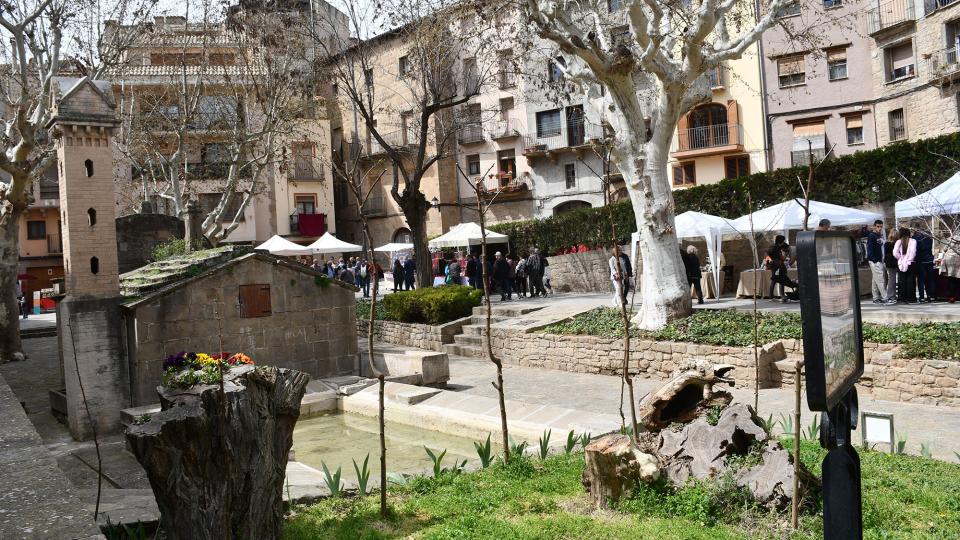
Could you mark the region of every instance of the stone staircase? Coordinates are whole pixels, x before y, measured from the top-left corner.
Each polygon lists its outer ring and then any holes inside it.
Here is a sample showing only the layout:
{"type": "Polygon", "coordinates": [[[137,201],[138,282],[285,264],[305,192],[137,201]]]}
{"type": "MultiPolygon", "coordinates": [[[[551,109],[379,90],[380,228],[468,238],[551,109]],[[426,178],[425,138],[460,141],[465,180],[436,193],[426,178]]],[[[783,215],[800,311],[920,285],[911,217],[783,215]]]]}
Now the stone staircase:
{"type": "MultiPolygon", "coordinates": [[[[474,308],[470,322],[462,327],[462,333],[454,336],[454,343],[443,344],[444,352],[450,355],[478,358],[485,358],[484,341],[486,322],[486,307],[482,305],[474,308]]],[[[493,306],[491,324],[496,325],[538,310],[543,309],[543,305],[535,306],[493,306]]]]}

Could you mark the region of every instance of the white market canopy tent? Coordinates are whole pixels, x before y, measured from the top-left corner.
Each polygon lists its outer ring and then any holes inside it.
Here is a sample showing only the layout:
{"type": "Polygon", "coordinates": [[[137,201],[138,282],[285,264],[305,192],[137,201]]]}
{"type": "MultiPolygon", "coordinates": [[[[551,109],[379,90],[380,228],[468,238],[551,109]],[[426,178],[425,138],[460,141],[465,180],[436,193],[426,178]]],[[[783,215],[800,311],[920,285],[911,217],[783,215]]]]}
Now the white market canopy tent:
{"type": "MultiPolygon", "coordinates": [[[[791,230],[802,230],[804,225],[804,214],[803,201],[798,199],[791,200],[757,211],[752,214],[740,217],[730,223],[732,227],[741,233],[750,234],[752,216],[752,230],[757,233],[772,232],[781,232],[785,235],[791,230]]],[[[832,227],[840,227],[872,224],[876,220],[882,220],[883,216],[878,213],[860,210],[811,200],[808,227],[813,230],[821,219],[829,219],[832,227]]]]}
{"type": "Polygon", "coordinates": [[[255,248],[258,250],[265,250],[274,255],[287,256],[291,256],[312,255],[314,252],[309,247],[297,244],[278,235],[274,235],[269,239],[255,248]]]}
{"type": "Polygon", "coordinates": [[[398,243],[392,242],[376,248],[374,248],[374,252],[390,252],[390,253],[402,251],[413,250],[413,243],[398,243]]]}
{"type": "MultiPolygon", "coordinates": [[[[438,249],[442,248],[461,247],[467,247],[482,244],[482,239],[481,228],[477,223],[469,222],[453,226],[447,233],[434,239],[429,242],[429,247],[438,249]]],[[[486,239],[487,243],[506,243],[510,240],[507,235],[486,230],[486,239]]]]}
{"type": "Polygon", "coordinates": [[[895,215],[897,220],[916,217],[926,217],[939,215],[960,214],[960,171],[943,183],[926,192],[895,204],[895,215]]]}
{"type": "Polygon", "coordinates": [[[338,239],[327,231],[325,234],[308,246],[312,253],[322,254],[329,253],[343,253],[359,251],[363,248],[358,245],[345,242],[338,239]]]}

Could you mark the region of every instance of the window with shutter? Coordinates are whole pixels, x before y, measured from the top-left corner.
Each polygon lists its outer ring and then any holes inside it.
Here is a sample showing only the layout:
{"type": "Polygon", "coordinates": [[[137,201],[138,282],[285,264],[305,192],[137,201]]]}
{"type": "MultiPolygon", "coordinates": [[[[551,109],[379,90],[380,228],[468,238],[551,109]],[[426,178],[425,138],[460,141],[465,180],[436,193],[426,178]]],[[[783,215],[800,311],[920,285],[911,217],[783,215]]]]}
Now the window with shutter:
{"type": "Polygon", "coordinates": [[[830,81],[846,79],[848,77],[847,70],[847,65],[846,48],[830,49],[827,52],[828,75],[830,81]]]}
{"type": "Polygon", "coordinates": [[[272,314],[270,284],[249,284],[247,285],[240,285],[239,290],[240,318],[246,318],[268,317],[272,314]]]}
{"type": "Polygon", "coordinates": [[[793,125],[792,166],[809,165],[812,157],[815,163],[825,158],[826,144],[825,126],[823,122],[817,123],[793,125]]]}
{"type": "Polygon", "coordinates": [[[743,155],[741,156],[725,157],[725,164],[726,178],[737,178],[742,176],[746,176],[750,174],[749,160],[749,156],[743,155]]]}
{"type": "Polygon", "coordinates": [[[560,109],[536,112],[537,137],[542,138],[561,135],[561,116],[560,109]]]}
{"type": "Polygon", "coordinates": [[[846,118],[846,123],[847,145],[854,145],[863,144],[864,141],[863,136],[863,121],[861,116],[850,116],[846,118]]]}
{"type": "Polygon", "coordinates": [[[695,185],[695,162],[687,162],[683,163],[678,163],[673,166],[673,182],[675,186],[680,186],[695,185]]]}
{"type": "Polygon", "coordinates": [[[781,88],[805,84],[805,60],[803,55],[797,55],[795,56],[786,57],[778,59],[778,71],[779,85],[781,88]]]}
{"type": "Polygon", "coordinates": [[[912,41],[909,41],[884,49],[885,63],[887,68],[886,81],[890,82],[914,76],[915,74],[915,65],[913,52],[912,41]]]}

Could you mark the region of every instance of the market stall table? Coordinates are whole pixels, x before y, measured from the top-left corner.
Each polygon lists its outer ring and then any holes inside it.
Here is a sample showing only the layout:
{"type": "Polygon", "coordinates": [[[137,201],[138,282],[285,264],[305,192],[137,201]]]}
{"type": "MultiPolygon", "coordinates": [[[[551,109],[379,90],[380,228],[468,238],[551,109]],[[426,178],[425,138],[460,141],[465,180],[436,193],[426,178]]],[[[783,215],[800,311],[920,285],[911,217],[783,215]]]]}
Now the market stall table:
{"type": "MultiPolygon", "coordinates": [[[[702,271],[701,283],[701,287],[704,299],[717,299],[723,292],[723,282],[719,281],[720,287],[720,293],[718,296],[717,291],[716,281],[714,278],[714,273],[711,271],[702,271]]],[[[691,288],[691,296],[695,299],[695,291],[692,285],[691,288]]]]}
{"type": "MultiPolygon", "coordinates": [[[[741,272],[736,294],[737,298],[748,298],[754,295],[755,278],[757,284],[760,288],[760,296],[764,298],[768,297],[770,282],[772,275],[772,270],[758,270],[748,269],[741,272]],[[757,272],[762,274],[758,277],[754,277],[757,272]]],[[[861,295],[869,295],[870,291],[872,278],[870,269],[867,267],[862,267],[858,269],[858,278],[860,291],[861,295]]],[[[792,280],[796,282],[798,277],[797,270],[791,267],[788,271],[788,277],[792,280]]],[[[779,292],[778,288],[775,293],[779,292]]]]}

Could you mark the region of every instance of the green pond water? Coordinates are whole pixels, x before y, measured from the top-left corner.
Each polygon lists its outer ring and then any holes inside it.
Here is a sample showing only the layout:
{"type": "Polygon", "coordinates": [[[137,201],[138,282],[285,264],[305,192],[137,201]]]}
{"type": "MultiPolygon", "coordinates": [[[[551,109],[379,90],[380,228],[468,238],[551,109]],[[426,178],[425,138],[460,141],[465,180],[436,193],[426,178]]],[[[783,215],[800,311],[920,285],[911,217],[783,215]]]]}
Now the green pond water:
{"type": "MultiPolygon", "coordinates": [[[[369,453],[369,464],[372,479],[379,476],[379,435],[377,419],[354,414],[334,413],[298,421],[294,431],[293,440],[296,461],[321,470],[323,461],[332,473],[341,466],[343,479],[356,479],[352,459],[362,466],[363,459],[369,453]]],[[[425,469],[432,469],[432,462],[424,450],[424,445],[437,452],[447,450],[442,466],[452,467],[455,460],[479,461],[471,439],[406,425],[388,422],[385,429],[387,453],[387,472],[421,472],[425,469]]],[[[481,442],[487,438],[485,433],[475,439],[481,442]]],[[[494,446],[494,453],[499,453],[499,447],[494,446]]]]}

